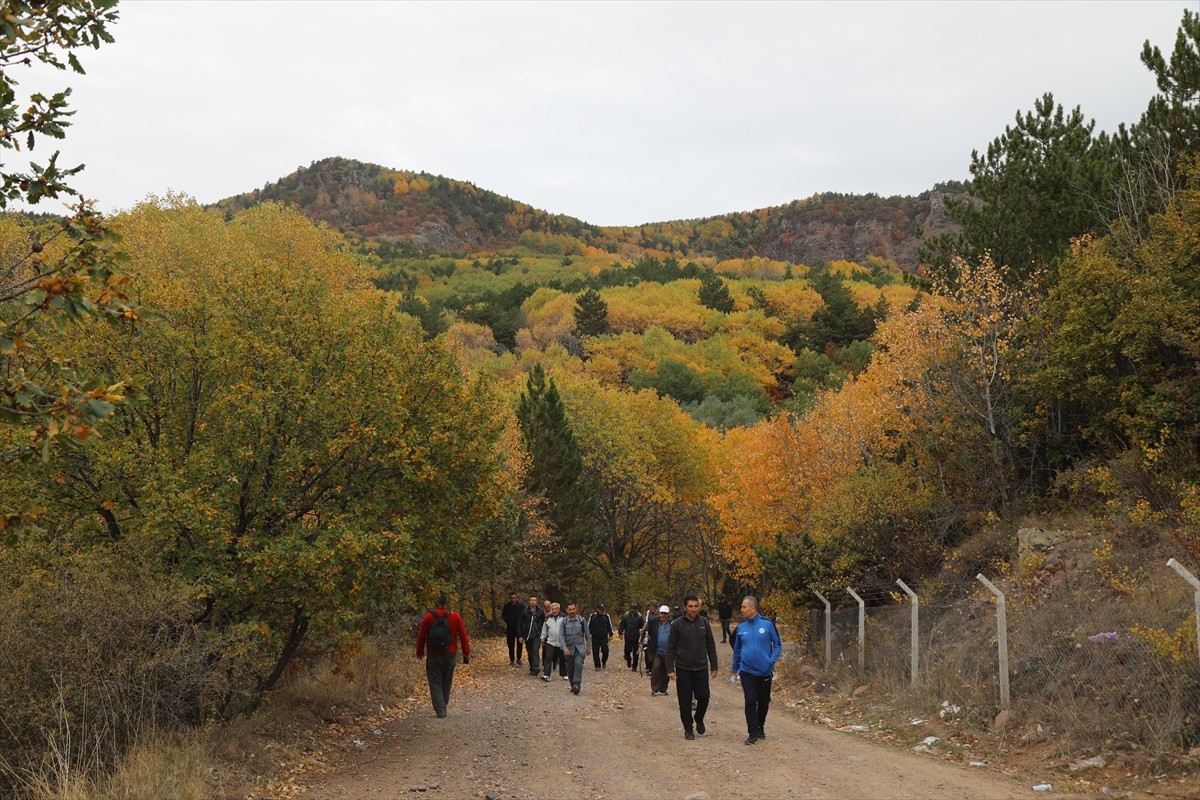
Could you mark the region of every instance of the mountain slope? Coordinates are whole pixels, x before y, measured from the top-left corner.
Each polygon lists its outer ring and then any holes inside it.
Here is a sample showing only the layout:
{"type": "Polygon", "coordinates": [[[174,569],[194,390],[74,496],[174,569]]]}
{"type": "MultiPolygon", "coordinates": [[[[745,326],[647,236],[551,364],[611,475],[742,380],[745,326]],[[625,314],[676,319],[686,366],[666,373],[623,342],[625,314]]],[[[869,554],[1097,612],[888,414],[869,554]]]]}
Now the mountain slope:
{"type": "Polygon", "coordinates": [[[874,255],[913,269],[919,264],[917,229],[933,235],[956,229],[945,213],[944,193],[935,189],[914,197],[887,197],[826,193],[782,206],[701,219],[655,223],[631,227],[599,227],[568,216],[549,213],[462,181],[334,157],[318,161],[258,190],[226,199],[216,205],[231,213],[268,200],[296,205],[308,217],[364,238],[440,252],[487,252],[513,247],[525,233],[569,237],[587,246],[615,253],[632,248],[723,258],[758,256],[797,263],[815,263],[839,259],[862,260],[874,255]]]}

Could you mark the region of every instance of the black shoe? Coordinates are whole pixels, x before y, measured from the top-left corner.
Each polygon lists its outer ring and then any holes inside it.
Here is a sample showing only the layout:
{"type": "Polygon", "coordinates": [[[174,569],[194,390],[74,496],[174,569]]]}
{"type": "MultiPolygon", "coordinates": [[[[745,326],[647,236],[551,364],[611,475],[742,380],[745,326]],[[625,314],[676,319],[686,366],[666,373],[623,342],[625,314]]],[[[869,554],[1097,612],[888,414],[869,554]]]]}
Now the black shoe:
{"type": "Polygon", "coordinates": [[[704,723],[702,719],[695,719],[695,728],[696,732],[700,735],[704,735],[706,732],[706,728],[704,723]]]}
{"type": "Polygon", "coordinates": [[[765,732],[761,727],[755,734],[756,738],[760,740],[766,740],[765,732]]]}
{"type": "Polygon", "coordinates": [[[576,695],[580,694],[580,687],[578,686],[572,686],[571,689],[572,693],[576,695]]]}
{"type": "Polygon", "coordinates": [[[755,744],[758,740],[755,735],[751,734],[745,741],[745,745],[751,745],[755,744]]]}
{"type": "Polygon", "coordinates": [[[444,718],[447,716],[447,712],[443,710],[444,711],[436,711],[436,717],[439,718],[444,718]]]}
{"type": "Polygon", "coordinates": [[[695,735],[692,730],[685,730],[685,734],[684,738],[689,741],[695,739],[695,735]]]}

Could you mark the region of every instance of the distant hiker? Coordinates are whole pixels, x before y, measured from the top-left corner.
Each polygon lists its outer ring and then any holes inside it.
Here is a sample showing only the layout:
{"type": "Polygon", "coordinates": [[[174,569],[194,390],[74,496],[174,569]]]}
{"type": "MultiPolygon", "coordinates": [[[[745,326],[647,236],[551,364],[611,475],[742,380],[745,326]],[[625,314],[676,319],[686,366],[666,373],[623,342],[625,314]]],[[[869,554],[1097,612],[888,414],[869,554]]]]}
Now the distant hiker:
{"type": "Polygon", "coordinates": [[[781,639],[775,625],[769,620],[759,614],[757,598],[746,596],[741,605],[742,620],[737,627],[733,648],[732,672],[739,677],[744,695],[748,737],[744,744],[752,745],[765,737],[764,727],[770,703],[774,666],[782,651],[781,639]]]}
{"type": "Polygon", "coordinates": [[[654,601],[649,601],[643,616],[642,648],[643,652],[643,664],[647,674],[650,674],[653,658],[653,653],[649,643],[647,635],[650,621],[658,618],[658,604],[654,601]]]}
{"type": "MultiPolygon", "coordinates": [[[[542,601],[543,617],[543,625],[545,620],[551,616],[552,604],[548,598],[542,601]]],[[[544,667],[548,657],[546,653],[547,646],[543,638],[541,645],[541,663],[544,667]]]]}
{"type": "Polygon", "coordinates": [[[605,669],[609,655],[609,642],[614,634],[613,625],[603,603],[597,605],[596,610],[588,619],[588,629],[591,637],[593,661],[595,670],[605,669]]]}
{"type": "Polygon", "coordinates": [[[458,652],[461,646],[463,664],[469,663],[470,648],[468,637],[462,617],[457,611],[447,611],[448,598],[444,594],[438,598],[436,608],[426,613],[419,628],[416,645],[417,660],[424,658],[426,662],[426,673],[432,704],[438,718],[446,717],[458,652]]]}
{"type": "Polygon", "coordinates": [[[669,680],[666,664],[666,653],[669,635],[672,624],[670,617],[671,610],[668,606],[664,605],[659,608],[657,618],[650,620],[646,630],[647,654],[651,682],[652,696],[664,696],[668,695],[669,680]]]}
{"type": "Polygon", "coordinates": [[[563,653],[567,667],[567,676],[570,680],[571,690],[577,696],[580,692],[585,660],[590,650],[589,636],[587,624],[583,618],[577,614],[576,603],[568,603],[567,616],[563,623],[561,632],[563,653]]]}
{"type": "Polygon", "coordinates": [[[561,606],[557,603],[552,603],[550,614],[545,619],[540,636],[543,645],[542,681],[549,681],[556,664],[563,679],[567,679],[565,659],[562,652],[563,643],[562,638],[562,628],[565,617],[560,614],[561,606]]]}
{"type": "Polygon", "coordinates": [[[640,635],[644,625],[643,617],[639,612],[637,604],[631,604],[629,610],[622,618],[618,626],[618,632],[624,637],[624,657],[628,668],[637,671],[639,663],[640,635]]]}
{"type": "Polygon", "coordinates": [[[701,602],[696,595],[688,595],[684,602],[685,614],[670,624],[665,660],[669,679],[676,681],[676,692],[686,740],[694,740],[693,721],[695,733],[705,734],[704,718],[710,699],[709,672],[714,679],[718,673],[718,662],[714,638],[708,618],[700,613],[701,602]]]}
{"type": "Polygon", "coordinates": [[[730,635],[730,624],[732,619],[733,611],[732,604],[724,597],[720,597],[718,604],[718,616],[722,631],[722,643],[726,643],[729,639],[730,635]]]}
{"type": "Polygon", "coordinates": [[[503,607],[501,614],[506,626],[506,638],[510,659],[510,666],[520,665],[522,661],[522,644],[519,640],[518,634],[522,617],[526,607],[523,603],[519,601],[517,593],[513,592],[509,594],[509,600],[503,607]]]}
{"type": "Polygon", "coordinates": [[[528,605],[523,611],[518,634],[518,641],[524,644],[529,666],[529,674],[536,677],[540,671],[539,651],[541,650],[541,630],[544,622],[545,616],[536,596],[530,596],[528,600],[528,605]]]}

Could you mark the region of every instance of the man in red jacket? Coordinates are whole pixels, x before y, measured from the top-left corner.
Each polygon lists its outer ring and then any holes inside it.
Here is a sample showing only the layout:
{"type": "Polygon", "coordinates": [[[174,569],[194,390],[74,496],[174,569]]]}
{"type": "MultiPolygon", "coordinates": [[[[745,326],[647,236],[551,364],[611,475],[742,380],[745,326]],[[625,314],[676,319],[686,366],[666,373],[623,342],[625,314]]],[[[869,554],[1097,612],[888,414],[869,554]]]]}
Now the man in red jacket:
{"type": "Polygon", "coordinates": [[[464,664],[469,663],[470,645],[461,614],[455,611],[447,611],[448,598],[443,595],[438,598],[437,608],[427,612],[422,621],[417,635],[416,654],[418,660],[426,658],[426,673],[433,707],[438,718],[446,718],[458,649],[460,645],[464,664]]]}

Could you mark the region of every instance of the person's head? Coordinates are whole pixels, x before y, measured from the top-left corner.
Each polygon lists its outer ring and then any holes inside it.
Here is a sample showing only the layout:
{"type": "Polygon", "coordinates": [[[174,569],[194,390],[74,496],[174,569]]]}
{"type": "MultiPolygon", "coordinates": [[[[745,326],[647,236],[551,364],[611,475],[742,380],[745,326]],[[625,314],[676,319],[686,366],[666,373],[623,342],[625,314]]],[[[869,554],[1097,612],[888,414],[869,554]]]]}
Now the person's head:
{"type": "Polygon", "coordinates": [[[694,595],[688,595],[684,601],[685,614],[689,620],[694,620],[698,617],[701,607],[701,603],[698,597],[694,595]]]}
{"type": "Polygon", "coordinates": [[[448,594],[442,593],[437,596],[436,604],[438,608],[444,608],[448,605],[449,601],[448,594]]]}
{"type": "Polygon", "coordinates": [[[757,599],[751,596],[747,596],[743,598],[741,606],[741,614],[744,619],[750,619],[759,613],[759,608],[757,599]]]}
{"type": "Polygon", "coordinates": [[[634,603],[630,605],[629,611],[632,613],[636,614],[638,611],[638,606],[634,603]]]}
{"type": "Polygon", "coordinates": [[[658,612],[659,618],[661,622],[667,622],[670,618],[671,611],[669,607],[665,605],[659,607],[658,612]]]}
{"type": "Polygon", "coordinates": [[[568,616],[574,618],[577,612],[577,608],[576,603],[572,602],[567,604],[567,612],[568,616]]]}
{"type": "Polygon", "coordinates": [[[556,615],[561,611],[561,607],[559,603],[553,603],[549,605],[551,615],[556,615]]]}
{"type": "Polygon", "coordinates": [[[543,608],[547,613],[551,612],[552,608],[552,603],[548,599],[543,601],[543,608]]]}
{"type": "Polygon", "coordinates": [[[535,609],[538,604],[538,598],[535,596],[530,596],[528,599],[528,604],[530,609],[535,609]]]}
{"type": "Polygon", "coordinates": [[[602,614],[606,614],[606,610],[605,605],[603,603],[596,605],[596,613],[602,614]]]}
{"type": "Polygon", "coordinates": [[[509,596],[509,602],[516,603],[518,599],[518,596],[516,592],[511,592],[509,596]]]}

